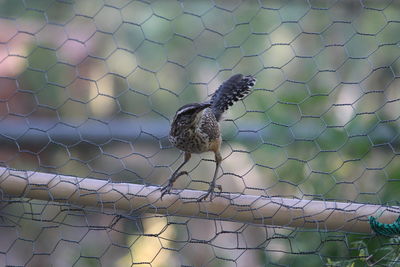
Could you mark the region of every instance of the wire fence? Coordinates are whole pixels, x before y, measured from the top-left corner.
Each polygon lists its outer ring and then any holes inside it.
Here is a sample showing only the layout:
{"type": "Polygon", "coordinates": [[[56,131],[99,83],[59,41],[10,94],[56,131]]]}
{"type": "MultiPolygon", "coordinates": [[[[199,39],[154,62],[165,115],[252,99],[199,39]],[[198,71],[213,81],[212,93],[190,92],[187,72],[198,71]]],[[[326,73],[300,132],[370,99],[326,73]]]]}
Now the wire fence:
{"type": "Polygon", "coordinates": [[[399,79],[400,59],[400,3],[395,1],[107,1],[4,0],[0,2],[0,266],[256,266],[397,266],[400,261],[397,237],[378,236],[371,229],[368,217],[373,216],[386,225],[395,222],[399,215],[398,193],[400,189],[399,133],[400,101],[399,79]],[[247,97],[233,106],[222,121],[222,163],[217,181],[224,190],[211,201],[196,202],[197,197],[208,189],[215,165],[212,153],[194,155],[185,168],[189,173],[177,181],[172,192],[160,199],[160,189],[180,163],[183,155],[168,142],[169,125],[177,109],[184,104],[207,100],[223,81],[235,73],[252,74],[258,79],[255,87],[247,97]]]}

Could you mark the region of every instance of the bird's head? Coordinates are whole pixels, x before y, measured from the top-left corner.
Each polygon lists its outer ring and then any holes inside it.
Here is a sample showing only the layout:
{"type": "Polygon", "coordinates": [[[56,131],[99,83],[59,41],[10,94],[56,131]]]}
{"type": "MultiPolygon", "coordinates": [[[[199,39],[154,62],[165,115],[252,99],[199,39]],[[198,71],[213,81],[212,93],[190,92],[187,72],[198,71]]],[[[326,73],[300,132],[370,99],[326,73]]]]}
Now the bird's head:
{"type": "Polygon", "coordinates": [[[190,103],[192,104],[187,104],[178,109],[175,115],[174,120],[176,122],[180,124],[180,126],[188,126],[193,124],[197,122],[199,116],[203,110],[211,106],[211,104],[209,103],[190,103]]]}

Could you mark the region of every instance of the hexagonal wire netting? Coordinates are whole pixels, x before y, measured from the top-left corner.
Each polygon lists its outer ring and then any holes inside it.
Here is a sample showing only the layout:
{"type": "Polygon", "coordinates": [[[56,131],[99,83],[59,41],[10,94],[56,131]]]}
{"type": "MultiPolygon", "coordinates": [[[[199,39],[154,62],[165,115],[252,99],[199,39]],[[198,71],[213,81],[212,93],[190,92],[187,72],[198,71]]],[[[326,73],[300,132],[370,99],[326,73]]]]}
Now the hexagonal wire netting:
{"type": "Polygon", "coordinates": [[[396,207],[398,203],[400,165],[399,150],[400,91],[399,87],[400,51],[400,3],[396,1],[204,1],[108,1],[2,0],[0,4],[0,222],[0,263],[9,266],[129,266],[136,263],[145,266],[349,266],[353,263],[385,265],[399,263],[398,239],[376,236],[370,232],[325,224],[331,216],[319,221],[310,218],[311,226],[291,224],[297,220],[307,221],[306,208],[288,210],[282,213],[287,222],[279,223],[274,214],[257,222],[240,218],[240,211],[258,216],[251,203],[236,206],[236,216],[224,215],[225,209],[212,213],[219,200],[194,203],[185,211],[182,194],[207,189],[215,164],[211,153],[194,155],[186,168],[190,173],[176,181],[174,194],[165,197],[169,206],[163,208],[156,186],[164,183],[181,162],[181,152],[168,143],[169,125],[177,108],[183,104],[206,100],[224,79],[235,73],[253,74],[259,80],[250,95],[232,107],[221,124],[223,133],[222,162],[217,181],[227,196],[250,197],[267,201],[272,197],[322,203],[322,214],[332,202],[331,213],[339,203],[396,207]],[[137,194],[116,189],[120,185],[154,189],[142,199],[128,200],[137,194]],[[111,192],[120,194],[110,200],[104,197],[111,192]],[[97,183],[101,185],[93,189],[81,189],[97,183]]]}

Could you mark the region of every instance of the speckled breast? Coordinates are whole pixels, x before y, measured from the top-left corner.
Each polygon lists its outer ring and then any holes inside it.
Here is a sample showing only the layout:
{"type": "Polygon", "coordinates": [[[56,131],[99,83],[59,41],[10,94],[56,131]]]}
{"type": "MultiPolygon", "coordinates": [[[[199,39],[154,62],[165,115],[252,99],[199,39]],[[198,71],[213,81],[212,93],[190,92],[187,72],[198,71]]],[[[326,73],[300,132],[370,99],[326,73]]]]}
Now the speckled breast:
{"type": "Polygon", "coordinates": [[[174,135],[170,133],[169,139],[172,144],[180,150],[192,153],[200,153],[210,151],[211,147],[213,141],[220,138],[220,134],[219,125],[214,116],[211,110],[207,108],[203,112],[198,123],[190,127],[185,128],[180,131],[176,131],[179,135],[174,135]]]}

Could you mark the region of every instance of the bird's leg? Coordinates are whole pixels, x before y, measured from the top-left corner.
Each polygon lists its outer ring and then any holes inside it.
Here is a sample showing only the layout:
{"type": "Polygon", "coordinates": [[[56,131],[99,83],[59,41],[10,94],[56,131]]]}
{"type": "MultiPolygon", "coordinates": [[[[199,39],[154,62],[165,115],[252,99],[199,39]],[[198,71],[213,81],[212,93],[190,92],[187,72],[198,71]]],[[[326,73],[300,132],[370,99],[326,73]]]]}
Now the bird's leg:
{"type": "Polygon", "coordinates": [[[222,159],[221,155],[219,151],[217,151],[216,150],[215,155],[216,166],[213,178],[209,188],[206,194],[202,196],[198,199],[199,202],[206,199],[210,194],[210,200],[212,200],[212,195],[213,197],[215,187],[217,187],[220,191],[221,193],[222,189],[222,186],[220,185],[216,185],[216,180],[219,167],[221,163],[222,159]]]}
{"type": "Polygon", "coordinates": [[[191,157],[191,153],[187,152],[185,152],[184,156],[184,160],[181,165],[177,168],[171,176],[168,181],[168,184],[161,188],[161,199],[166,193],[170,193],[170,191],[172,188],[173,184],[177,179],[179,177],[183,175],[188,174],[187,171],[183,171],[179,172],[180,169],[189,161],[191,157]]]}

